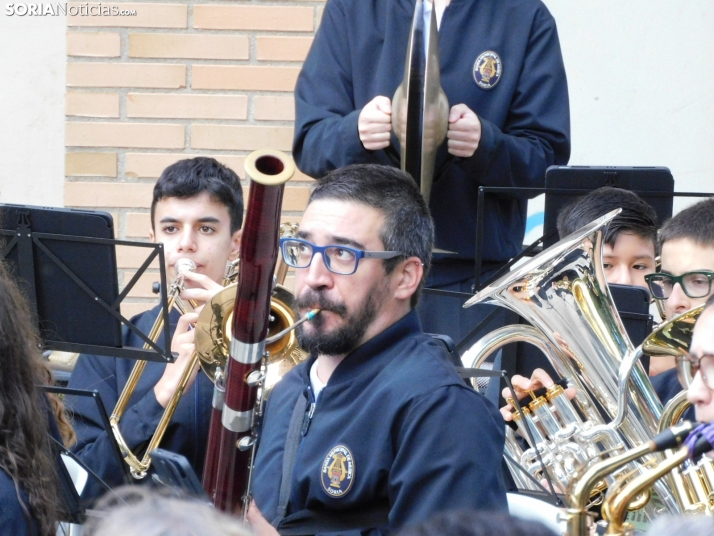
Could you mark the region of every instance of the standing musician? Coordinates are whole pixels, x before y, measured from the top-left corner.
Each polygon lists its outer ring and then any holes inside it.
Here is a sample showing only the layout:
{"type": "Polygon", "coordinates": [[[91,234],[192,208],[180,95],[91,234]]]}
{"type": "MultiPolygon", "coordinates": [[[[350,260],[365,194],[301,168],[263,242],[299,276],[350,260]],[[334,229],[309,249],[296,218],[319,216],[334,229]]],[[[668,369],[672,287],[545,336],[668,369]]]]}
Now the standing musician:
{"type": "MultiPolygon", "coordinates": [[[[435,8],[439,32],[440,82],[451,107],[448,119],[447,141],[437,153],[430,207],[435,223],[435,246],[458,254],[436,257],[426,286],[447,290],[473,293],[478,191],[479,186],[542,187],[547,166],[567,164],[571,148],[567,83],[555,22],[541,0],[435,0],[424,2],[425,12],[435,8]]],[[[296,116],[293,155],[300,170],[316,179],[341,166],[359,162],[399,166],[398,141],[391,131],[392,98],[402,78],[415,4],[415,0],[329,0],[295,88],[296,116]]],[[[526,220],[526,195],[486,194],[483,241],[478,245],[483,254],[483,277],[488,277],[522,249],[526,220]]],[[[428,332],[448,334],[458,342],[476,326],[480,308],[463,309],[454,305],[454,300],[426,294],[418,311],[428,332]]]]}
{"type": "MultiPolygon", "coordinates": [[[[181,294],[182,299],[205,303],[220,289],[227,261],[236,258],[239,250],[243,212],[242,190],[238,177],[233,171],[211,158],[199,157],[178,162],[165,169],[154,188],[151,209],[151,241],[164,243],[167,273],[175,277],[174,267],[177,260],[187,258],[196,264],[196,272],[185,272],[186,288],[181,294]]],[[[150,440],[185,367],[194,350],[193,333],[188,327],[197,320],[197,311],[180,316],[173,310],[170,317],[172,334],[171,349],[180,355],[172,365],[149,361],[120,424],[120,429],[129,447],[136,452],[150,440]]],[[[202,471],[210,418],[213,383],[203,374],[197,375],[198,367],[190,379],[160,447],[185,455],[197,473],[202,471]]],[[[113,455],[108,431],[104,429],[93,400],[82,397],[68,397],[68,408],[73,410],[78,441],[74,450],[81,460],[111,487],[121,484],[123,471],[113,455]]],[[[81,354],[68,386],[80,389],[97,389],[106,408],[112,411],[134,365],[134,360],[81,354]]],[[[159,306],[132,318],[132,323],[144,333],[149,332],[160,310],[159,306]]],[[[94,499],[107,489],[90,476],[83,494],[84,499],[94,499]]],[[[123,340],[123,346],[142,347],[144,342],[126,329],[123,340]]]]}
{"type": "Polygon", "coordinates": [[[276,386],[269,397],[252,479],[254,502],[247,517],[258,534],[274,534],[299,519],[306,519],[311,534],[359,529],[381,533],[426,519],[437,512],[455,509],[506,510],[506,498],[500,467],[504,441],[502,422],[496,408],[459,378],[442,344],[423,333],[415,307],[431,263],[433,224],[426,206],[412,178],[395,168],[375,165],[353,165],[328,173],[311,195],[297,238],[281,240],[281,252],[286,263],[295,268],[296,307],[301,317],[316,307],[321,313],[298,328],[298,339],[311,356],[287,374],[276,386]]]}

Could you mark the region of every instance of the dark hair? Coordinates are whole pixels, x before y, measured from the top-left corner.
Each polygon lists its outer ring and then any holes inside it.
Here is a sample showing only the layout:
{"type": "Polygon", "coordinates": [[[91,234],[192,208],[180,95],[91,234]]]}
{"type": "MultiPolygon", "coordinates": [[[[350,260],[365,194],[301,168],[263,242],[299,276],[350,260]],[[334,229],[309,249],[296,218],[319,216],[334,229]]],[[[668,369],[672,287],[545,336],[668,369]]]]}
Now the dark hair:
{"type": "Polygon", "coordinates": [[[555,536],[554,532],[538,521],[520,519],[501,512],[482,512],[461,510],[438,514],[425,522],[402,529],[397,536],[555,536]]]}
{"type": "Polygon", "coordinates": [[[231,222],[231,234],[241,228],[243,216],[243,195],[239,177],[235,172],[213,158],[205,157],[198,157],[179,161],[169,166],[163,171],[154,188],[151,209],[151,224],[154,229],[154,218],[156,204],[161,200],[168,197],[174,197],[184,199],[196,196],[204,192],[208,193],[214,201],[221,203],[227,207],[231,222]]]}
{"type": "MultiPolygon", "coordinates": [[[[416,306],[425,280],[430,268],[434,237],[434,226],[427,206],[411,176],[395,168],[371,164],[356,164],[335,170],[325,176],[311,194],[309,202],[324,199],[332,199],[360,203],[381,211],[385,220],[379,234],[386,251],[400,251],[407,257],[415,256],[420,259],[424,268],[424,275],[417,290],[411,298],[411,308],[416,306]]],[[[399,257],[383,261],[386,273],[390,274],[403,258],[399,257]]]]}
{"type": "Polygon", "coordinates": [[[42,361],[38,335],[31,318],[28,305],[15,284],[0,263],[0,466],[15,483],[20,504],[28,518],[36,523],[39,535],[54,536],[58,515],[59,486],[55,459],[51,450],[48,423],[49,402],[46,406],[41,402],[43,394],[35,385],[46,382],[47,370],[42,361]],[[20,488],[27,494],[28,506],[20,495],[20,488]]]}
{"type": "Polygon", "coordinates": [[[657,216],[653,207],[631,191],[612,187],[604,187],[593,191],[577,200],[564,208],[559,212],[557,220],[557,227],[560,238],[567,236],[596,219],[618,208],[623,210],[610,222],[604,239],[606,244],[613,247],[620,233],[624,232],[636,235],[644,239],[650,239],[656,245],[657,229],[657,216]]]}
{"type": "Polygon", "coordinates": [[[666,241],[684,238],[689,239],[701,246],[708,247],[714,246],[714,198],[708,198],[693,205],[679,212],[666,222],[664,224],[660,230],[658,239],[660,249],[666,241]]]}

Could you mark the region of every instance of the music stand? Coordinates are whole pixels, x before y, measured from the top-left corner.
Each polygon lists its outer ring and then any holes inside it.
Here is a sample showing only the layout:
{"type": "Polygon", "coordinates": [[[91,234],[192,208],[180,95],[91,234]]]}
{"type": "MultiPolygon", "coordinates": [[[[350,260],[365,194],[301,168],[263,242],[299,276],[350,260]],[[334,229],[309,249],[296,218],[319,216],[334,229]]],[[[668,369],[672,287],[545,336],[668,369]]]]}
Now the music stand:
{"type": "Polygon", "coordinates": [[[113,239],[112,215],[104,212],[15,205],[0,205],[0,236],[5,238],[0,257],[5,260],[10,272],[16,277],[22,290],[29,302],[46,348],[64,351],[166,362],[173,362],[173,357],[170,351],[170,327],[167,308],[166,280],[163,245],[144,242],[133,242],[113,239]],[[164,319],[163,340],[167,342],[164,348],[144,335],[120,313],[120,304],[157,256],[160,264],[162,314],[164,319]],[[116,245],[144,248],[151,250],[144,262],[120,293],[118,287],[115,249],[116,245]],[[130,330],[143,340],[150,349],[128,348],[122,347],[121,326],[130,330]]]}
{"type": "MultiPolygon", "coordinates": [[[[80,524],[85,521],[87,512],[65,464],[61,459],[60,454],[66,455],[73,460],[92,477],[101,483],[110,492],[111,488],[90,468],[80,459],[59,442],[50,434],[49,436],[53,443],[57,458],[58,473],[60,482],[62,517],[61,521],[71,523],[80,524]]],[[[93,399],[101,421],[107,433],[109,442],[112,448],[113,455],[122,469],[124,483],[130,483],[131,479],[129,475],[128,467],[124,464],[119,447],[112,433],[108,415],[98,391],[94,390],[83,390],[52,386],[43,385],[39,387],[45,392],[67,396],[89,397],[93,399]]]]}
{"type": "Polygon", "coordinates": [[[673,204],[674,180],[670,170],[664,167],[564,166],[551,166],[546,170],[545,181],[545,201],[543,230],[544,240],[543,249],[547,248],[558,241],[557,218],[562,209],[576,200],[596,189],[607,186],[630,190],[636,194],[656,210],[658,227],[672,216],[673,204]]]}

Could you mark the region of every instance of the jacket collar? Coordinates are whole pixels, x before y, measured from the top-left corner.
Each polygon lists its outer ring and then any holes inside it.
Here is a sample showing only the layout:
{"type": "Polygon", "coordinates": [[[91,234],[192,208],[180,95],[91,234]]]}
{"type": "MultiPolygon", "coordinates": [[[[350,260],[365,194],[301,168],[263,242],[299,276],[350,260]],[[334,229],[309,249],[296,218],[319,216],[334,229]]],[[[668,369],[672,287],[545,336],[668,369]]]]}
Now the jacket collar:
{"type": "MultiPolygon", "coordinates": [[[[387,361],[391,360],[395,354],[392,350],[403,344],[406,339],[423,333],[417,310],[412,310],[389,327],[362,345],[351,351],[336,368],[329,380],[327,388],[353,378],[353,371],[359,369],[363,372],[377,371],[382,368],[387,361]]],[[[309,371],[316,359],[316,355],[311,354],[302,372],[305,380],[309,383],[309,371]]]]}

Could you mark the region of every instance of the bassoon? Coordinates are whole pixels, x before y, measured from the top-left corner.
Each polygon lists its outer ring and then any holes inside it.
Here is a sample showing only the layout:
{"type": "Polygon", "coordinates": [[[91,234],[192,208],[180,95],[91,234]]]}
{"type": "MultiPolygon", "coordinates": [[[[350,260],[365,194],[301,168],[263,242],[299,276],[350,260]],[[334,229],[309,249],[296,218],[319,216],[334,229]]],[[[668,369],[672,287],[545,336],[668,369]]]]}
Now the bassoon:
{"type": "Polygon", "coordinates": [[[250,501],[250,478],[255,450],[255,432],[256,416],[260,411],[259,391],[263,388],[265,376],[265,352],[269,323],[273,277],[277,259],[281,207],[284,185],[294,173],[296,167],[286,155],[278,151],[264,150],[251,153],[245,161],[246,176],[251,180],[245,223],[241,241],[241,262],[232,322],[232,339],[224,377],[226,393],[222,393],[222,382],[217,380],[204,471],[203,485],[216,507],[223,511],[236,512],[241,501],[244,514],[250,501]]]}

